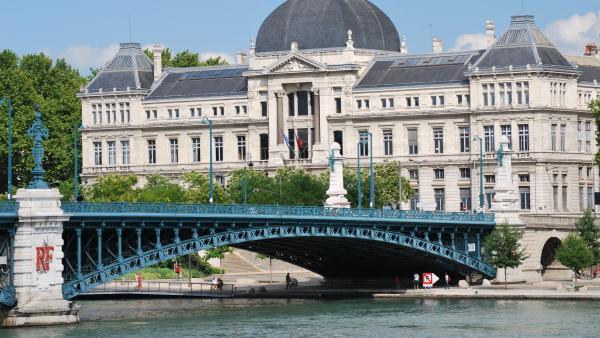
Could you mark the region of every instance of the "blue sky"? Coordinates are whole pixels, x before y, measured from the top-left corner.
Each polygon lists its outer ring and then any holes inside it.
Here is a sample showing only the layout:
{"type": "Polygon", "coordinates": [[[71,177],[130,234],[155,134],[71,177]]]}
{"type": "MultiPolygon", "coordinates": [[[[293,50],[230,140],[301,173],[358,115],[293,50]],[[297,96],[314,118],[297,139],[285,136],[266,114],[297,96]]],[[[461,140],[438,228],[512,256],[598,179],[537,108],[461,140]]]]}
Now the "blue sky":
{"type": "MultiPolygon", "coordinates": [[[[263,19],[284,0],[159,1],[118,0],[86,1],[64,0],[47,1],[20,0],[3,2],[0,24],[0,49],[11,49],[20,54],[43,51],[53,57],[64,57],[80,70],[101,66],[114,53],[117,43],[129,41],[128,20],[131,16],[132,40],[147,45],[160,43],[176,51],[187,49],[209,56],[217,54],[235,55],[236,51],[247,50],[250,38],[255,37],[263,19]]],[[[400,34],[407,37],[410,53],[428,52],[431,48],[431,33],[443,39],[445,48],[469,49],[481,46],[485,20],[490,19],[496,23],[498,36],[507,27],[511,15],[525,13],[535,15],[537,23],[557,46],[567,54],[580,54],[586,42],[593,40],[600,43],[600,0],[524,0],[524,12],[521,0],[486,1],[482,0],[432,0],[412,1],[390,0],[371,0],[391,17],[400,34]]]]}

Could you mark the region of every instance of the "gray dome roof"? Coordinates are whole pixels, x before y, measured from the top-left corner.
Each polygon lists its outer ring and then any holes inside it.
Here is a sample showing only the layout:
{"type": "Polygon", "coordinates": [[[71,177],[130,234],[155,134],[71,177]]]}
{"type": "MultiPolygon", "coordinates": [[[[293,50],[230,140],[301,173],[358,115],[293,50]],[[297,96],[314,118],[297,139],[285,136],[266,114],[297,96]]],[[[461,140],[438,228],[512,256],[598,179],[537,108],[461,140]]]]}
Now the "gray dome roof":
{"type": "Polygon", "coordinates": [[[300,49],[316,49],[336,47],[344,47],[347,39],[347,31],[352,29],[355,48],[395,51],[400,51],[400,41],[398,33],[394,25],[387,15],[367,0],[288,0],[270,14],[263,23],[258,34],[256,44],[256,52],[262,52],[285,51],[290,50],[291,42],[297,42],[300,49]]]}

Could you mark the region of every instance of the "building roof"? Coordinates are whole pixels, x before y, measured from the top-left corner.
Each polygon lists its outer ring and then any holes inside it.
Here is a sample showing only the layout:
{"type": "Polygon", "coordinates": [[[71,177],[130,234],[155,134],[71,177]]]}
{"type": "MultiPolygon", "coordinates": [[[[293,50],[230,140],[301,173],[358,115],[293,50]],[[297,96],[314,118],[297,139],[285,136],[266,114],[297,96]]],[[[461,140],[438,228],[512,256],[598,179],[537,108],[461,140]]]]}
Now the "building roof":
{"type": "Polygon", "coordinates": [[[596,84],[600,83],[600,57],[594,56],[567,56],[570,62],[578,65],[578,70],[582,72],[582,75],[578,78],[578,82],[583,82],[592,83],[596,82],[596,84]]]}
{"type": "Polygon", "coordinates": [[[534,17],[529,15],[511,16],[511,22],[507,30],[497,41],[492,47],[487,50],[477,63],[474,64],[474,68],[482,69],[511,67],[516,68],[522,68],[530,66],[556,67],[575,70],[573,66],[545,36],[537,26],[534,21],[534,17]]]}
{"type": "Polygon", "coordinates": [[[288,0],[270,14],[265,20],[259,30],[256,43],[256,52],[289,51],[292,42],[297,42],[300,49],[317,49],[337,47],[346,47],[347,31],[352,30],[355,48],[394,51],[400,51],[400,40],[395,26],[386,14],[367,0],[288,0]]]}
{"type": "Polygon", "coordinates": [[[164,73],[159,81],[146,98],[148,100],[172,99],[194,97],[224,96],[233,95],[247,95],[247,78],[243,76],[243,73],[248,70],[248,66],[241,66],[222,66],[172,69],[166,69],[164,73]]]}
{"type": "Polygon", "coordinates": [[[147,90],[151,88],[153,81],[153,64],[143,51],[140,43],[121,43],[117,53],[86,87],[88,92],[103,92],[135,90],[143,89],[147,90]]]}
{"type": "Polygon", "coordinates": [[[474,63],[484,51],[477,51],[475,52],[438,54],[418,55],[408,55],[391,58],[386,58],[376,59],[356,87],[358,89],[365,88],[392,86],[404,86],[428,84],[468,83],[468,79],[465,75],[468,65],[474,63]]]}

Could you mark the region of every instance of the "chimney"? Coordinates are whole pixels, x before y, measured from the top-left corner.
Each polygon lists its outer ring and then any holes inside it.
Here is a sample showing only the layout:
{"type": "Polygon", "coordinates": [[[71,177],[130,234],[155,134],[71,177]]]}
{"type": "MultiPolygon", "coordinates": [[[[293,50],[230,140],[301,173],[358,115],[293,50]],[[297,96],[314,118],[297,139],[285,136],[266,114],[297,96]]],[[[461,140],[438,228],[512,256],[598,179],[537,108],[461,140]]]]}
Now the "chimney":
{"type": "Polygon", "coordinates": [[[237,53],[237,64],[239,65],[243,65],[247,63],[247,57],[246,53],[242,52],[238,52],[240,53],[237,53]]]}
{"type": "Polygon", "coordinates": [[[152,48],[153,55],[154,69],[154,81],[158,80],[160,78],[162,71],[162,54],[163,48],[159,45],[154,45],[152,48]]]}
{"type": "Polygon", "coordinates": [[[443,43],[441,39],[439,38],[433,38],[432,47],[433,54],[434,53],[442,53],[443,51],[443,43]]]}
{"type": "Polygon", "coordinates": [[[588,43],[585,47],[585,51],[584,55],[587,56],[591,56],[598,55],[598,48],[596,44],[594,43],[588,43]]]}
{"type": "Polygon", "coordinates": [[[490,20],[487,20],[485,24],[486,32],[486,43],[488,48],[494,45],[495,41],[496,41],[495,28],[494,22],[490,20]]]}
{"type": "Polygon", "coordinates": [[[404,36],[403,36],[401,41],[400,52],[402,54],[406,54],[408,53],[406,37],[404,36]]]}

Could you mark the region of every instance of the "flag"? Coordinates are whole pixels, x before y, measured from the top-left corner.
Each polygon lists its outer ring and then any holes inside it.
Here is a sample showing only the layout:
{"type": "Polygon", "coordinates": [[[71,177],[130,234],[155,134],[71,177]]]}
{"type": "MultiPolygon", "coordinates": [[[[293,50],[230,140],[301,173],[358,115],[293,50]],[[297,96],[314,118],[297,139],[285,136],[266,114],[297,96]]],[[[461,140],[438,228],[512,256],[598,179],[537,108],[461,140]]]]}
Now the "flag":
{"type": "Polygon", "coordinates": [[[298,146],[298,148],[302,150],[304,147],[304,145],[301,139],[297,133],[297,131],[295,134],[296,142],[298,146]]]}
{"type": "Polygon", "coordinates": [[[294,151],[294,150],[291,145],[290,142],[289,138],[288,137],[281,128],[280,130],[281,131],[284,141],[284,142],[288,148],[292,151],[294,151]]]}

